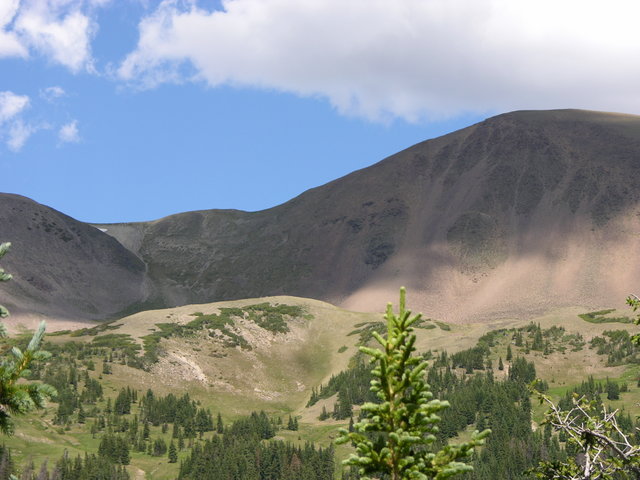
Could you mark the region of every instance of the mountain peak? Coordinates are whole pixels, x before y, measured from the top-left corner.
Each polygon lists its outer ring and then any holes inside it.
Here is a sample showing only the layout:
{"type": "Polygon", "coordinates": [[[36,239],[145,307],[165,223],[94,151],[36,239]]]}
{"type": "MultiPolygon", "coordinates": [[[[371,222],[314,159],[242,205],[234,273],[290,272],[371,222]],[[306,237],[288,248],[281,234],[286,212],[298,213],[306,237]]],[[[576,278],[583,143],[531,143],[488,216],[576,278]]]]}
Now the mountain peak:
{"type": "MultiPolygon", "coordinates": [[[[640,165],[640,116],[567,109],[546,111],[519,111],[495,116],[471,127],[416,145],[373,165],[309,191],[282,205],[254,213],[231,210],[188,212],[150,222],[106,225],[107,233],[120,241],[109,246],[131,262],[130,281],[129,296],[118,294],[122,304],[164,306],[283,294],[316,298],[360,310],[379,311],[403,283],[410,289],[415,308],[442,320],[463,322],[478,319],[530,314],[567,306],[601,307],[621,304],[640,274],[638,206],[640,190],[636,174],[640,165]]],[[[23,243],[47,277],[56,277],[61,265],[75,265],[75,254],[85,259],[77,268],[93,284],[88,252],[104,259],[105,235],[93,228],[92,243],[57,258],[39,258],[45,253],[32,246],[44,240],[30,236],[36,221],[32,213],[5,222],[14,238],[23,243]]],[[[17,277],[33,275],[34,268],[17,252],[11,265],[17,277]]],[[[13,204],[7,196],[0,197],[0,215],[7,219],[13,204]]],[[[88,315],[88,307],[75,300],[73,312],[88,315]]],[[[49,209],[47,215],[57,218],[62,214],[49,209]]],[[[21,294],[14,292],[17,303],[21,294]]]]}

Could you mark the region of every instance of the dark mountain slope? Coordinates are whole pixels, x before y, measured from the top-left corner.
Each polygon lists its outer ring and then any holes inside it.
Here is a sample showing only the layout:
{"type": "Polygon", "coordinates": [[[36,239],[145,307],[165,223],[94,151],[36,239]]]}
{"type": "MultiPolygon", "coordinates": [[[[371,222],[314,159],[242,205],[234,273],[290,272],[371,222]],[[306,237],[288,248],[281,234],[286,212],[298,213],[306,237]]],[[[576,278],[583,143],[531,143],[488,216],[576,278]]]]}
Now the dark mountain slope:
{"type": "MultiPolygon", "coordinates": [[[[309,191],[276,208],[252,213],[229,210],[213,210],[178,214],[149,223],[100,225],[146,263],[149,286],[146,305],[161,306],[278,294],[312,297],[363,310],[380,310],[389,299],[395,298],[400,284],[408,286],[413,306],[441,319],[457,321],[532,313],[569,305],[592,307],[617,305],[636,287],[640,272],[639,182],[636,173],[640,164],[640,117],[573,110],[516,112],[497,116],[462,130],[411,147],[376,164],[309,191]]],[[[138,269],[134,271],[130,295],[116,298],[133,302],[144,288],[138,269]]]]}
{"type": "Polygon", "coordinates": [[[12,248],[2,261],[3,268],[13,274],[13,280],[2,285],[2,302],[18,317],[26,315],[38,316],[42,315],[65,319],[105,318],[144,298],[142,287],[144,282],[145,266],[136,256],[122,246],[113,238],[94,227],[75,220],[55,210],[18,195],[0,194],[0,240],[12,242],[12,248]]]}
{"type": "Polygon", "coordinates": [[[622,299],[632,285],[625,281],[639,272],[637,254],[623,261],[619,253],[636,244],[635,213],[638,203],[637,167],[640,163],[640,117],[584,111],[517,112],[501,115],[454,133],[416,145],[377,164],[307,192],[280,206],[260,212],[208,211],[186,213],[143,224],[105,226],[116,238],[136,240],[131,245],[149,266],[149,274],[158,289],[158,297],[172,304],[285,293],[328,300],[360,309],[380,309],[404,282],[421,308],[445,318],[461,320],[479,315],[506,314],[578,303],[586,305],[609,304],[622,299]]]}

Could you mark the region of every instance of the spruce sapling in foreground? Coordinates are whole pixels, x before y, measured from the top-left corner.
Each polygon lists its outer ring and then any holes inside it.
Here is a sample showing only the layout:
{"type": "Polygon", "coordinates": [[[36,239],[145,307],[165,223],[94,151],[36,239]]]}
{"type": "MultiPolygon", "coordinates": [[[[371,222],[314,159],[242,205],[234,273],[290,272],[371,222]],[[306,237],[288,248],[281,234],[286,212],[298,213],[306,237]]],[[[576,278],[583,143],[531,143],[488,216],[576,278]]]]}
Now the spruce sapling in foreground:
{"type": "MultiPolygon", "coordinates": [[[[13,434],[12,416],[16,414],[22,414],[43,406],[46,399],[56,395],[55,389],[49,385],[34,383],[17,383],[20,379],[28,375],[31,361],[42,361],[49,357],[49,353],[40,350],[45,331],[45,322],[42,321],[24,352],[15,347],[10,350],[10,354],[0,360],[0,431],[5,434],[13,434]]],[[[6,273],[0,267],[0,282],[11,280],[11,275],[6,273]]],[[[1,243],[0,248],[0,259],[8,250],[11,243],[1,243]]],[[[8,317],[8,311],[0,305],[0,318],[8,317]]],[[[6,327],[0,323],[0,337],[6,336],[6,327]]]]}
{"type": "MultiPolygon", "coordinates": [[[[424,380],[424,374],[427,363],[414,356],[416,338],[411,327],[422,315],[411,316],[411,312],[406,309],[406,291],[401,287],[399,313],[394,315],[392,304],[388,305],[385,317],[387,324],[386,339],[374,331],[374,337],[383,349],[360,347],[361,352],[371,356],[373,365],[371,389],[382,403],[367,403],[362,407],[366,417],[354,426],[353,433],[341,428],[338,443],[353,442],[357,453],[350,456],[344,463],[358,468],[361,475],[388,475],[393,480],[411,480],[445,479],[457,474],[472,470],[471,466],[463,462],[477,445],[481,445],[490,431],[475,432],[471,441],[458,445],[447,445],[435,452],[433,446],[440,419],[437,414],[449,406],[448,402],[435,399],[424,380]]],[[[364,476],[363,480],[372,478],[364,476]]]]}
{"type": "MultiPolygon", "coordinates": [[[[0,259],[6,254],[10,247],[12,243],[7,242],[0,244],[0,259]]],[[[9,281],[12,277],[12,275],[7,273],[0,266],[0,282],[4,282],[9,281]]],[[[9,314],[8,310],[0,304],[0,318],[6,318],[9,314]]],[[[3,324],[0,324],[0,334],[6,334],[6,330],[3,324]]]]}

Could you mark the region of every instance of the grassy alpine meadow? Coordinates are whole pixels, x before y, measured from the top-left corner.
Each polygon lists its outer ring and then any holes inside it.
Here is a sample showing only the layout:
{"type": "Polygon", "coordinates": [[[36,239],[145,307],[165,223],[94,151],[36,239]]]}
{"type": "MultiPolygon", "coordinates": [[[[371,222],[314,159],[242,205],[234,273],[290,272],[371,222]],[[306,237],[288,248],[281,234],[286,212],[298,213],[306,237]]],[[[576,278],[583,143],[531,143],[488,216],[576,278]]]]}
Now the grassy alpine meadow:
{"type": "MultiPolygon", "coordinates": [[[[236,422],[252,418],[266,429],[262,442],[283,441],[303,450],[309,443],[322,450],[332,446],[339,428],[347,428],[351,418],[358,418],[359,406],[350,405],[347,419],[336,413],[347,388],[335,382],[341,372],[349,372],[363,361],[357,346],[371,343],[371,331],[379,329],[382,315],[346,311],[318,301],[292,297],[273,297],[142,312],[93,329],[48,334],[46,348],[55,353],[49,363],[35,368],[32,376],[55,386],[59,393],[58,402],[52,402],[44,409],[16,418],[16,434],[3,439],[18,467],[33,462],[37,471],[46,459],[51,470],[61,457],[105,453],[104,438],[113,435],[128,439],[128,460],[125,467],[131,479],[177,479],[180,465],[189,459],[193,450],[238,427],[236,422]],[[159,333],[153,346],[155,358],[146,355],[145,338],[159,333]],[[176,453],[171,463],[168,450],[173,443],[176,453]],[[312,392],[321,393],[316,401],[311,405],[312,392]],[[264,319],[254,313],[261,309],[264,319]]],[[[533,363],[536,375],[546,383],[548,395],[558,400],[591,378],[596,382],[614,382],[622,387],[617,398],[608,401],[606,391],[601,396],[608,405],[635,416],[640,398],[638,355],[626,351],[625,339],[637,329],[634,325],[613,321],[590,322],[579,316],[587,310],[579,307],[559,310],[534,319],[510,319],[462,326],[426,319],[415,327],[417,354],[424,354],[434,368],[446,357],[453,360],[451,372],[460,379],[469,379],[474,375],[492,375],[496,382],[507,381],[516,357],[533,363]],[[469,359],[480,352],[481,360],[469,359]]],[[[341,462],[353,448],[349,445],[335,446],[335,478],[340,478],[341,462]]],[[[475,419],[455,433],[454,439],[469,439],[479,420],[475,419]]],[[[531,412],[534,430],[539,428],[545,408],[534,402],[531,412]]],[[[10,342],[22,344],[29,335],[21,334],[10,342]]]]}

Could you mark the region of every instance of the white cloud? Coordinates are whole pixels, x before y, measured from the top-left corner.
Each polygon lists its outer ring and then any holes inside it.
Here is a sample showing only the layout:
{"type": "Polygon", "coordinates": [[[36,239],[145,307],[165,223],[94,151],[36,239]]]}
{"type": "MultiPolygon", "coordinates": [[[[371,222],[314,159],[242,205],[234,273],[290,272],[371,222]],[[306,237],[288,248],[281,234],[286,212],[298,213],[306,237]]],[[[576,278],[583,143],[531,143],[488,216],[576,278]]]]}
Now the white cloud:
{"type": "Polygon", "coordinates": [[[41,90],[40,95],[42,98],[49,102],[51,102],[59,98],[66,96],[66,93],[64,89],[58,86],[51,86],[41,90]]]}
{"type": "Polygon", "coordinates": [[[356,0],[224,0],[224,11],[205,11],[192,2],[165,1],[139,24],[139,43],[118,68],[121,79],[148,86],[167,81],[184,80],[183,65],[191,65],[196,78],[212,86],[227,85],[274,89],[300,95],[326,97],[340,112],[379,119],[398,116],[410,120],[459,114],[465,111],[485,112],[527,108],[550,108],[573,107],[640,112],[640,36],[636,25],[640,14],[640,3],[635,0],[613,0],[606,4],[593,0],[356,0]]]}
{"type": "Polygon", "coordinates": [[[25,95],[18,95],[9,91],[0,91],[0,125],[5,122],[13,118],[25,109],[29,104],[30,98],[25,95]]]}
{"type": "Polygon", "coordinates": [[[77,121],[73,120],[60,128],[58,136],[60,141],[64,143],[76,143],[80,141],[79,132],[77,126],[77,121]]]}
{"type": "Polygon", "coordinates": [[[2,0],[0,3],[0,57],[10,57],[14,56],[25,57],[28,55],[27,49],[22,44],[15,33],[8,30],[7,28],[12,21],[16,14],[19,6],[19,0],[2,0]]]}
{"type": "Polygon", "coordinates": [[[25,95],[19,95],[9,91],[2,91],[0,94],[0,140],[4,140],[11,151],[18,152],[23,147],[27,140],[37,129],[29,124],[25,123],[21,117],[23,112],[27,109],[30,103],[30,98],[25,95]]]}
{"type": "Polygon", "coordinates": [[[55,62],[64,65],[74,72],[84,69],[92,70],[93,63],[91,53],[90,42],[97,28],[88,15],[82,12],[83,1],[75,0],[25,0],[22,5],[14,22],[14,30],[27,45],[45,55],[55,62]]]}
{"type": "Polygon", "coordinates": [[[36,130],[33,126],[26,124],[20,119],[11,124],[10,128],[8,130],[8,134],[7,145],[9,149],[15,152],[20,151],[28,139],[36,130]]]}

